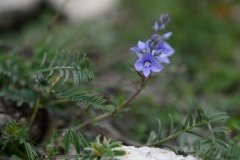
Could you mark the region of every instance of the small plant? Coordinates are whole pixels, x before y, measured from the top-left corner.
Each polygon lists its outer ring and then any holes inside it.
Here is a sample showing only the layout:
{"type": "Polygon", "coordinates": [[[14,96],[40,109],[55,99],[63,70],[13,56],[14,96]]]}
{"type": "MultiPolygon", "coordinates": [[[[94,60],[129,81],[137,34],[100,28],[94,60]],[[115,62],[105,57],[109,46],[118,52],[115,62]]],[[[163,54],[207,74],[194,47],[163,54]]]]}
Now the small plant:
{"type": "Polygon", "coordinates": [[[75,157],[75,159],[93,160],[102,158],[107,160],[107,159],[111,160],[115,159],[116,156],[120,156],[125,154],[125,152],[121,150],[119,150],[121,146],[121,142],[116,141],[111,143],[111,139],[107,139],[106,137],[103,138],[103,142],[100,141],[100,136],[97,136],[95,141],[90,143],[84,138],[80,132],[75,132],[71,130],[73,129],[69,129],[66,134],[65,137],[64,143],[65,155],[63,156],[57,156],[54,158],[61,158],[65,157],[67,158],[71,158],[75,157]],[[68,155],[71,143],[73,144],[77,154],[75,155],[68,155]]]}
{"type": "Polygon", "coordinates": [[[23,122],[16,122],[11,120],[6,123],[6,124],[1,137],[0,140],[3,142],[1,147],[6,153],[9,152],[11,153],[15,160],[16,159],[21,159],[20,157],[28,158],[30,160],[35,160],[38,156],[38,154],[36,152],[28,142],[29,140],[29,126],[27,123],[23,122]]]}
{"type": "MultiPolygon", "coordinates": [[[[113,141],[105,137],[97,136],[93,142],[86,139],[78,130],[108,117],[120,114],[143,90],[150,82],[157,72],[161,72],[164,68],[164,64],[170,64],[169,58],[176,52],[167,41],[171,37],[172,32],[161,33],[165,30],[170,18],[168,13],[163,13],[153,25],[154,32],[148,40],[144,41],[138,41],[137,45],[129,49],[136,54],[137,59],[133,66],[138,79],[134,83],[135,91],[130,97],[117,102],[108,97],[102,95],[87,84],[93,80],[94,76],[88,56],[84,53],[61,51],[63,52],[54,52],[54,55],[43,53],[41,62],[37,61],[39,55],[36,55],[29,64],[21,66],[16,65],[22,60],[20,57],[9,56],[11,60],[0,63],[0,84],[4,87],[0,91],[0,100],[13,102],[16,107],[27,107],[31,111],[22,122],[16,118],[7,122],[1,131],[0,138],[0,146],[2,150],[0,154],[13,157],[13,159],[27,159],[31,160],[40,159],[70,159],[95,160],[101,159],[114,160],[118,157],[124,155],[125,151],[121,150],[122,143],[118,141],[113,141]],[[81,108],[89,114],[89,119],[82,118],[81,124],[78,120],[73,124],[74,126],[63,133],[65,137],[60,136],[54,139],[50,147],[45,147],[38,151],[39,144],[35,144],[31,136],[37,121],[40,108],[57,107],[62,108],[73,105],[79,109],[81,108]],[[36,68],[35,64],[39,64],[40,68],[36,68]],[[20,72],[24,70],[24,75],[20,72]]],[[[173,117],[169,114],[170,120],[170,124],[169,131],[164,131],[161,121],[158,119],[158,130],[151,132],[146,145],[169,148],[178,154],[182,154],[186,155],[190,154],[208,160],[235,159],[240,158],[240,149],[236,142],[232,141],[228,142],[227,133],[228,129],[222,126],[222,122],[230,117],[225,113],[217,113],[208,117],[201,108],[197,108],[195,113],[188,113],[185,122],[176,124],[173,117]],[[179,144],[172,141],[183,141],[185,134],[189,134],[188,138],[192,137],[191,141],[184,140],[183,147],[179,144]]],[[[68,113],[64,113],[67,118],[78,118],[72,116],[68,113]]]]}

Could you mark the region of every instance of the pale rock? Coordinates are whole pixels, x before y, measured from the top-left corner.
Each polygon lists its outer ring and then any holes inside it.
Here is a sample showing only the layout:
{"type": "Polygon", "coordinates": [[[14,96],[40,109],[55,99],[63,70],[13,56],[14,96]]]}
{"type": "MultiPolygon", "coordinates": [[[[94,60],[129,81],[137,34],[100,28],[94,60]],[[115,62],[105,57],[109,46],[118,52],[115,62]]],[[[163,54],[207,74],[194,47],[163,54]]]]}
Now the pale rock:
{"type": "Polygon", "coordinates": [[[100,17],[106,13],[113,11],[116,7],[118,3],[118,0],[66,0],[46,0],[51,6],[57,10],[61,9],[59,8],[63,8],[61,12],[66,16],[68,21],[72,23],[77,23],[82,21],[85,20],[91,19],[95,19],[100,17]]]}
{"type": "Polygon", "coordinates": [[[196,158],[192,156],[189,156],[185,157],[181,155],[176,155],[174,152],[167,150],[159,148],[149,147],[144,146],[144,147],[137,148],[133,146],[121,146],[123,147],[116,149],[119,150],[124,150],[126,153],[126,155],[117,157],[116,158],[120,160],[201,160],[198,158],[196,158]]]}
{"type": "Polygon", "coordinates": [[[32,12],[36,10],[36,9],[42,1],[43,0],[0,0],[0,26],[6,27],[13,24],[17,21],[21,21],[20,20],[23,16],[30,15],[32,12]]]}

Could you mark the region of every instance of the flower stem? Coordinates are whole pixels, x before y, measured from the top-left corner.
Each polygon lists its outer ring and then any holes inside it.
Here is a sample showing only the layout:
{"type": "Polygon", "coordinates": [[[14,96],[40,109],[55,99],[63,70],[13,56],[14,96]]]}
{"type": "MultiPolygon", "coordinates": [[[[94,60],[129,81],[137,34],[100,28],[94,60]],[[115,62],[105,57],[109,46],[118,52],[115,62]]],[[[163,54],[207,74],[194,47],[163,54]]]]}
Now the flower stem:
{"type": "MultiPolygon", "coordinates": [[[[122,104],[116,107],[114,111],[113,112],[113,113],[117,113],[118,112],[124,107],[130,103],[142,90],[146,84],[146,83],[149,78],[142,77],[140,86],[139,87],[136,91],[135,94],[134,94],[127,100],[122,104]]],[[[76,131],[87,125],[95,122],[110,116],[112,114],[110,113],[105,113],[100,115],[99,115],[82,123],[77,126],[74,129],[73,127],[73,131],[76,131]]]]}

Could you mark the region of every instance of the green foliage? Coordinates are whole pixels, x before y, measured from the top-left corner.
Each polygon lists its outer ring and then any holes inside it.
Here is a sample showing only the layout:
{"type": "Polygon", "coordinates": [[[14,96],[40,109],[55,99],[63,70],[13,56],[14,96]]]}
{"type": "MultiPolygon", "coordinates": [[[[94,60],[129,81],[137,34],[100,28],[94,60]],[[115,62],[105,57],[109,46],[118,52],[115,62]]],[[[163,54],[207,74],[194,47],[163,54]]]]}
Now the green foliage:
{"type": "Polygon", "coordinates": [[[23,105],[23,103],[27,103],[30,107],[33,107],[34,101],[36,97],[36,93],[28,85],[30,76],[29,77],[25,76],[29,69],[25,65],[20,63],[23,60],[20,57],[11,55],[11,54],[7,55],[3,54],[4,55],[0,55],[0,85],[2,86],[0,90],[0,98],[2,98],[7,101],[12,101],[17,103],[15,104],[19,107],[23,105]],[[22,71],[23,70],[26,72],[22,73],[22,71]]]}
{"type": "Polygon", "coordinates": [[[64,145],[65,153],[67,154],[69,152],[69,148],[72,141],[74,145],[77,153],[80,154],[81,150],[81,146],[83,147],[87,147],[89,146],[85,139],[83,137],[80,132],[78,133],[74,133],[76,132],[72,131],[72,129],[69,129],[66,134],[65,136],[64,145]]]}
{"type": "Polygon", "coordinates": [[[27,152],[28,160],[35,160],[38,156],[38,154],[36,152],[29,143],[25,142],[24,143],[25,147],[27,152]]]}
{"type": "Polygon", "coordinates": [[[48,65],[46,61],[47,54],[45,53],[43,58],[42,61],[40,69],[37,73],[37,79],[40,83],[41,82],[48,79],[54,75],[56,75],[64,79],[64,82],[66,82],[71,78],[69,77],[73,77],[73,82],[76,86],[77,85],[82,81],[86,80],[88,81],[92,80],[94,76],[92,71],[89,68],[89,59],[85,53],[84,54],[74,53],[70,53],[60,52],[59,54],[57,51],[50,63],[49,62],[48,67],[44,67],[48,65]]]}
{"type": "Polygon", "coordinates": [[[28,135],[29,131],[29,126],[24,122],[18,122],[10,120],[5,124],[5,128],[3,130],[3,135],[2,137],[5,142],[5,144],[15,142],[19,142],[21,144],[27,140],[29,133],[28,135]]]}
{"type": "Polygon", "coordinates": [[[36,96],[36,92],[30,89],[24,88],[17,89],[12,86],[10,86],[8,87],[2,88],[0,91],[0,97],[4,98],[3,99],[8,101],[9,100],[15,102],[17,107],[21,107],[24,103],[26,103],[31,107],[35,106],[34,105],[34,103],[36,96]]]}
{"type": "Polygon", "coordinates": [[[121,142],[115,141],[117,142],[111,142],[111,139],[107,139],[106,137],[103,138],[103,142],[100,142],[100,136],[97,136],[95,141],[90,144],[90,147],[85,148],[85,150],[90,151],[91,154],[95,157],[102,157],[104,159],[108,160],[113,160],[115,156],[121,156],[127,153],[123,152],[125,151],[114,149],[120,147],[121,147],[121,142]]]}
{"type": "Polygon", "coordinates": [[[77,132],[72,131],[72,129],[69,129],[66,134],[65,136],[64,145],[65,153],[66,155],[69,151],[69,149],[71,142],[72,142],[78,155],[70,155],[76,157],[81,157],[82,159],[91,160],[97,159],[99,158],[112,160],[114,157],[124,155],[125,153],[124,151],[118,150],[115,148],[121,147],[121,143],[116,141],[117,142],[111,142],[111,139],[103,138],[103,142],[100,142],[100,136],[97,136],[95,141],[89,144],[86,139],[82,136],[80,132],[77,133],[77,132]],[[82,148],[83,150],[80,149],[82,148]]]}
{"type": "Polygon", "coordinates": [[[218,126],[217,124],[229,118],[229,116],[225,113],[218,113],[211,116],[206,116],[202,109],[197,108],[196,114],[194,119],[191,113],[188,113],[185,122],[180,124],[174,129],[174,122],[172,116],[170,116],[170,124],[169,135],[163,138],[161,121],[158,119],[158,133],[151,131],[147,144],[148,146],[159,145],[169,148],[177,153],[182,152],[203,158],[204,159],[218,160],[223,159],[229,157],[233,158],[240,157],[240,147],[236,147],[238,145],[228,144],[226,134],[229,130],[225,127],[218,126]],[[183,150],[181,149],[177,149],[171,145],[165,143],[171,140],[179,137],[183,134],[189,134],[195,138],[191,145],[184,143],[184,148],[182,145],[183,150]],[[204,130],[199,130],[200,127],[204,130]],[[205,131],[207,127],[208,131],[205,131]]]}
{"type": "Polygon", "coordinates": [[[3,134],[0,138],[3,142],[3,144],[0,144],[0,146],[6,152],[10,150],[12,152],[10,153],[14,159],[25,159],[27,155],[28,160],[35,160],[38,155],[31,145],[27,142],[29,139],[29,125],[25,122],[19,122],[13,121],[11,120],[6,123],[2,133],[3,134]]]}
{"type": "Polygon", "coordinates": [[[77,105],[84,104],[85,108],[92,107],[95,109],[100,110],[104,112],[111,112],[115,109],[113,105],[106,104],[107,100],[102,97],[102,96],[91,93],[84,91],[80,88],[70,86],[67,82],[73,79],[73,84],[78,86],[80,82],[86,80],[88,81],[93,79],[93,72],[89,68],[89,60],[86,54],[72,53],[69,52],[68,54],[63,52],[59,53],[56,53],[53,59],[50,63],[47,68],[43,68],[47,61],[47,54],[45,53],[42,61],[40,69],[37,74],[37,81],[41,84],[47,85],[51,77],[59,76],[55,80],[54,79],[49,87],[48,92],[55,87],[52,93],[58,98],[65,99],[69,101],[75,102],[77,105]],[[58,78],[63,79],[61,82],[58,78]]]}
{"type": "Polygon", "coordinates": [[[85,105],[85,108],[92,107],[95,109],[100,110],[103,112],[113,112],[115,108],[114,106],[110,104],[105,104],[108,102],[106,98],[105,100],[102,96],[87,92],[81,91],[74,92],[75,90],[76,89],[71,90],[73,89],[68,90],[66,89],[65,91],[57,93],[55,93],[56,97],[69,100],[70,101],[74,102],[78,105],[83,104],[85,105]]]}

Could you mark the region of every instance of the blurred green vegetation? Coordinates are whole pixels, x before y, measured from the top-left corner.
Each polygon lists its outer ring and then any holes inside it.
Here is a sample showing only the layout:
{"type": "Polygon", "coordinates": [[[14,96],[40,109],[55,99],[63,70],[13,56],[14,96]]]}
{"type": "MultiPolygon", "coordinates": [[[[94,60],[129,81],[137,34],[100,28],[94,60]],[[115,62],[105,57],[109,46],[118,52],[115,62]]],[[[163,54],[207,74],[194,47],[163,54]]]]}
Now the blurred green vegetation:
{"type": "MultiPolygon", "coordinates": [[[[130,87],[130,81],[136,79],[135,73],[129,70],[133,65],[136,60],[135,54],[130,52],[129,48],[135,45],[138,40],[146,41],[153,32],[153,24],[162,12],[168,12],[171,19],[166,29],[173,32],[169,42],[175,50],[175,54],[170,58],[171,64],[166,66],[164,71],[156,75],[144,92],[131,104],[133,106],[128,113],[123,113],[122,117],[118,117],[116,121],[120,123],[126,118],[132,121],[131,125],[124,135],[129,136],[133,139],[143,141],[147,139],[146,135],[157,125],[156,118],[161,119],[165,124],[169,120],[168,113],[181,122],[188,110],[192,110],[195,106],[200,106],[208,113],[219,111],[226,111],[231,117],[228,123],[232,129],[240,130],[238,127],[240,110],[240,77],[239,70],[240,64],[239,47],[240,39],[239,20],[235,19],[232,11],[234,6],[240,4],[235,0],[208,1],[172,0],[153,0],[151,1],[123,0],[113,16],[101,19],[84,22],[74,26],[67,24],[60,18],[51,29],[48,29],[48,25],[55,13],[48,8],[44,8],[37,18],[28,22],[20,27],[15,31],[6,31],[0,33],[1,43],[9,45],[17,50],[13,49],[9,50],[3,49],[0,50],[1,54],[10,52],[17,54],[20,58],[30,60],[30,57],[39,59],[39,63],[44,52],[48,52],[52,53],[53,50],[77,50],[88,53],[92,60],[92,67],[95,71],[96,75],[95,81],[93,85],[107,94],[115,94],[106,92],[110,88],[116,89],[119,92],[124,92],[126,88],[130,87]],[[28,56],[25,51],[21,51],[22,46],[30,50],[30,56],[28,56]],[[114,78],[110,76],[120,77],[122,84],[119,81],[113,82],[114,78]],[[111,84],[107,88],[105,84],[111,84]]],[[[26,69],[29,63],[24,63],[26,69]]],[[[128,97],[130,91],[126,89],[128,97]]],[[[24,73],[28,72],[27,68],[24,73]]]]}

